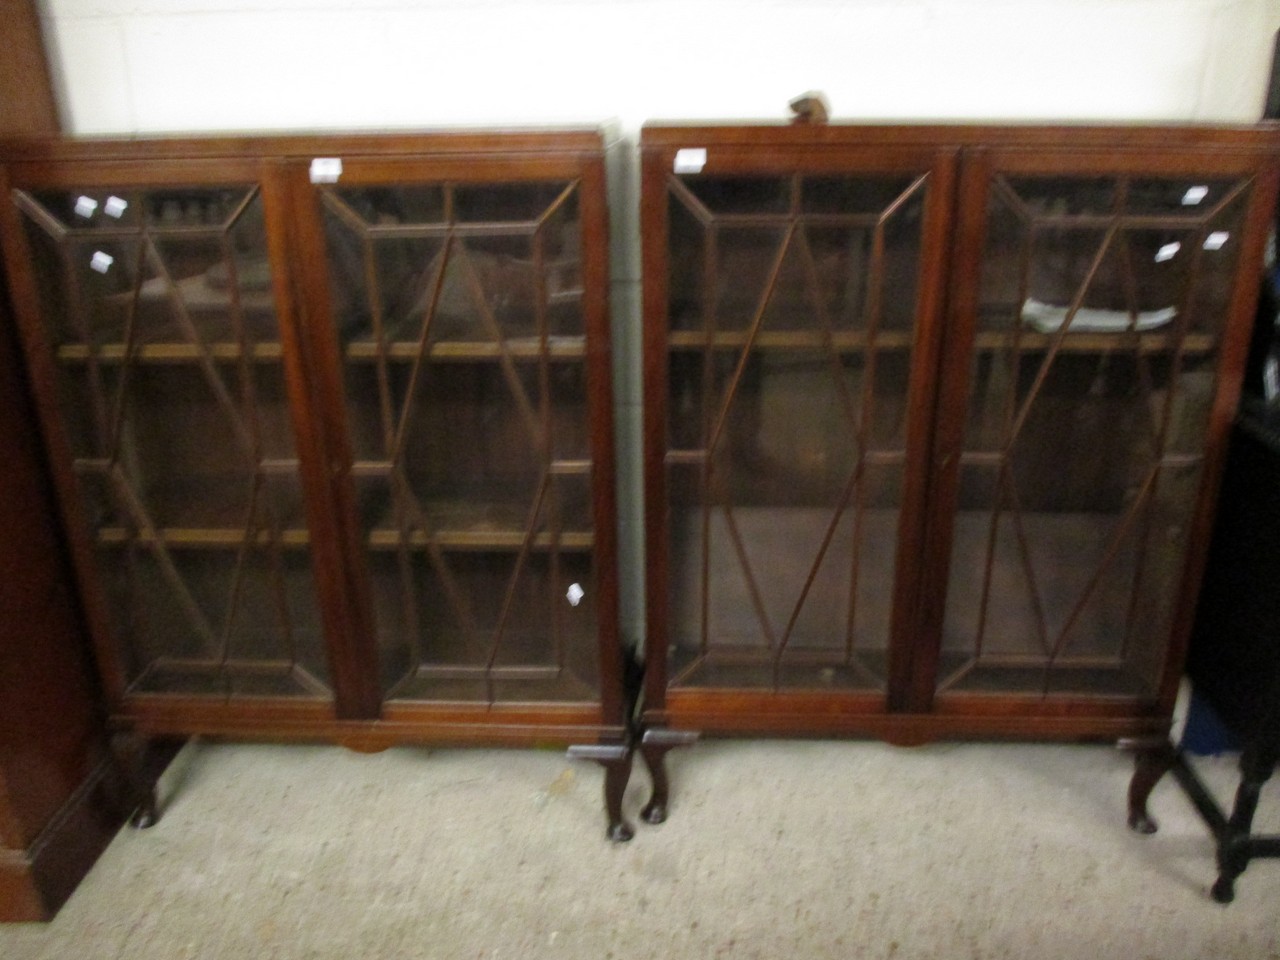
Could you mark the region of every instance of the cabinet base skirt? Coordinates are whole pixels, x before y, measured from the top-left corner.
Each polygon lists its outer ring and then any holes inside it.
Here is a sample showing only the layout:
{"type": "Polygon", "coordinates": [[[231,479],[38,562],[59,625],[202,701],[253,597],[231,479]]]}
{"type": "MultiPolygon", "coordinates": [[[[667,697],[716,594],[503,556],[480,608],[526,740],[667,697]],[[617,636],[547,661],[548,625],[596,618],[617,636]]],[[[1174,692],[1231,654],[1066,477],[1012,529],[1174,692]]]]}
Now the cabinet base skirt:
{"type": "Polygon", "coordinates": [[[92,866],[123,823],[125,815],[111,799],[115,789],[110,764],[104,761],[86,779],[36,840],[25,850],[0,849],[0,922],[50,921],[92,866]]]}
{"type": "Polygon", "coordinates": [[[620,742],[628,735],[623,723],[606,723],[599,704],[517,705],[489,708],[468,705],[388,704],[379,720],[337,719],[328,705],[265,703],[253,709],[200,704],[178,698],[151,697],[130,702],[112,717],[115,725],[147,737],[199,736],[238,740],[331,742],[366,753],[401,745],[520,747],[559,746],[590,742],[620,742]]]}
{"type": "Polygon", "coordinates": [[[1055,740],[1110,740],[1167,736],[1171,718],[1151,705],[1117,701],[1060,701],[1029,698],[1022,704],[1003,698],[1000,706],[975,698],[938,699],[932,714],[887,713],[881,699],[774,695],[749,692],[701,692],[686,694],[669,692],[664,709],[645,710],[642,723],[647,727],[698,731],[715,736],[854,737],[877,739],[900,745],[918,745],[937,740],[978,739],[1055,740]]]}

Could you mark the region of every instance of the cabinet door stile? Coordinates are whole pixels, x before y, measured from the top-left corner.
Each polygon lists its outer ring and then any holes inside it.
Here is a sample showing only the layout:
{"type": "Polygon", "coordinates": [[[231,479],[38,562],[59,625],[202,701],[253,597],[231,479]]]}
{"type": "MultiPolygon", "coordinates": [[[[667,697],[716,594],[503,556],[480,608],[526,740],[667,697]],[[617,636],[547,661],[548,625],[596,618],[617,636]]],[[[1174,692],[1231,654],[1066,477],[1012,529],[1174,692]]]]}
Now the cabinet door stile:
{"type": "Polygon", "coordinates": [[[126,690],[125,670],[121,660],[121,648],[112,635],[107,603],[96,576],[92,549],[77,492],[69,444],[56,400],[56,378],[51,349],[40,323],[40,306],[33,273],[31,254],[12,197],[12,186],[7,168],[0,167],[0,235],[16,325],[47,455],[48,466],[55,483],[60,514],[78,581],[78,592],[92,639],[100,679],[109,701],[118,703],[126,690]]]}
{"type": "Polygon", "coordinates": [[[669,561],[666,462],[668,428],[667,387],[667,207],[666,172],[673,156],[670,150],[645,149],[641,157],[641,225],[643,272],[643,381],[644,415],[643,421],[645,513],[645,591],[646,601],[645,674],[645,712],[661,722],[665,703],[670,642],[668,596],[669,561]]]}
{"type": "Polygon", "coordinates": [[[273,219],[271,234],[273,259],[281,265],[276,286],[295,423],[298,432],[301,474],[307,491],[308,522],[314,534],[313,555],[328,640],[330,663],[334,678],[337,716],[344,719],[372,719],[380,715],[381,694],[377,687],[376,656],[369,619],[368,587],[365,583],[353,503],[349,488],[351,455],[344,434],[340,352],[333,336],[322,237],[313,192],[304,166],[280,160],[270,165],[266,180],[266,196],[273,219]]]}
{"type": "Polygon", "coordinates": [[[631,721],[626,715],[621,679],[625,671],[619,626],[619,591],[617,561],[617,490],[612,382],[612,354],[609,304],[608,209],[603,156],[595,155],[583,159],[580,173],[584,303],[589,431],[591,458],[596,601],[601,676],[609,679],[600,686],[605,722],[621,729],[631,721]]]}
{"type": "Polygon", "coordinates": [[[927,535],[929,524],[928,508],[934,483],[934,421],[946,374],[941,370],[944,336],[950,335],[947,325],[947,281],[953,251],[950,243],[957,189],[959,150],[940,150],[931,170],[930,196],[924,222],[920,274],[923,279],[918,307],[907,408],[908,412],[907,457],[894,579],[896,587],[891,632],[892,648],[888,692],[890,711],[927,712],[932,698],[918,677],[936,670],[936,632],[921,611],[926,609],[920,598],[930,595],[927,576],[943,546],[927,535]]]}
{"type": "Polygon", "coordinates": [[[989,167],[986,150],[966,150],[961,157],[953,211],[955,227],[950,250],[945,323],[938,363],[938,381],[929,483],[926,547],[922,556],[918,648],[904,705],[911,712],[929,711],[933,699],[945,605],[951,550],[951,521],[958,495],[959,460],[963,437],[970,371],[967,363],[952,358],[967,358],[972,348],[980,266],[989,167]]]}

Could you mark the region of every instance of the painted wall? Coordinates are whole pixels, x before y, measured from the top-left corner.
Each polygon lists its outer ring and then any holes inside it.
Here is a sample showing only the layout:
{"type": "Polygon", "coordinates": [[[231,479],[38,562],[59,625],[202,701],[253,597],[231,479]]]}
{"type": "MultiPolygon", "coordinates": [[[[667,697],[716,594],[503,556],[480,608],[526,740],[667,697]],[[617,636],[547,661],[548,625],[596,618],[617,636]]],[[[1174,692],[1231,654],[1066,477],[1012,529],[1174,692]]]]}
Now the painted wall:
{"type": "MultiPolygon", "coordinates": [[[[1261,111],[1275,33],[1280,27],[1280,0],[373,0],[44,0],[43,15],[66,127],[75,134],[557,124],[617,118],[623,137],[632,138],[645,118],[783,118],[789,98],[811,88],[825,91],[837,118],[1254,120],[1261,111]]],[[[624,582],[624,631],[633,638],[640,634],[639,263],[632,164],[614,170],[614,311],[624,582]]]]}

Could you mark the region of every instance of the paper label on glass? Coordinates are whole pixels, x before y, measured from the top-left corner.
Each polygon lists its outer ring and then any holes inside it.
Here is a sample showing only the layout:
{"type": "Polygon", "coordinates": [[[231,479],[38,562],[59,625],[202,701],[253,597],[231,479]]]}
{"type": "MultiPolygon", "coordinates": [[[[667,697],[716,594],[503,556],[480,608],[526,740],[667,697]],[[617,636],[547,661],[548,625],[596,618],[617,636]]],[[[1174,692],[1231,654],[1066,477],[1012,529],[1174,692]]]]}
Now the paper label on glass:
{"type": "Polygon", "coordinates": [[[91,269],[102,274],[106,274],[109,270],[114,262],[114,258],[105,252],[98,251],[93,254],[89,265],[91,269]]]}
{"type": "Polygon", "coordinates": [[[98,202],[87,196],[81,196],[75,201],[74,210],[76,214],[83,218],[91,218],[94,214],[98,206],[98,202]]]}
{"type": "Polygon", "coordinates": [[[1226,244],[1230,236],[1229,232],[1223,231],[1215,231],[1208,235],[1203,245],[1204,249],[1209,250],[1219,250],[1226,244]]]}
{"type": "Polygon", "coordinates": [[[676,151],[673,168],[675,173],[700,173],[707,161],[707,150],[703,148],[682,148],[676,151]]]}
{"type": "Polygon", "coordinates": [[[1182,205],[1197,205],[1203,201],[1207,196],[1209,192],[1209,187],[1202,185],[1197,185],[1189,188],[1185,193],[1182,199],[1182,205]]]}
{"type": "Polygon", "coordinates": [[[106,215],[119,219],[128,207],[127,201],[113,195],[104,202],[103,211],[106,215]]]}

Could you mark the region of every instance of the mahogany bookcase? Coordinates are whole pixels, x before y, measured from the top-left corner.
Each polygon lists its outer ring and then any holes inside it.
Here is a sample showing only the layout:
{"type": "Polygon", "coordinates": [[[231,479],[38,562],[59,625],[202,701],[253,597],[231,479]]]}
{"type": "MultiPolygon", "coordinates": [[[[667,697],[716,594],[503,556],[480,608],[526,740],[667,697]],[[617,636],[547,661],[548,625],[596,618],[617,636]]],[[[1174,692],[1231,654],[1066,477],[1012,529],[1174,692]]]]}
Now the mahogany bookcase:
{"type": "Polygon", "coordinates": [[[1184,659],[1229,427],[1239,393],[1268,221],[1275,209],[1279,136],[1276,127],[796,125],[650,124],[642,132],[647,610],[644,747],[656,784],[646,818],[661,820],[668,800],[663,755],[684,733],[875,736],[906,744],[942,737],[1132,738],[1157,744],[1166,734],[1184,659]]]}
{"type": "MultiPolygon", "coordinates": [[[[190,736],[328,740],[369,751],[400,743],[590,744],[614,758],[628,741],[629,702],[618,632],[604,142],[599,131],[509,132],[97,141],[21,140],[0,145],[0,231],[29,376],[113,729],[122,758],[154,740],[190,736]]],[[[155,817],[153,783],[138,773],[139,822],[155,817]]],[[[609,795],[619,800],[626,769],[610,760],[609,795]]],[[[614,802],[611,829],[626,832],[614,802]]]]}

